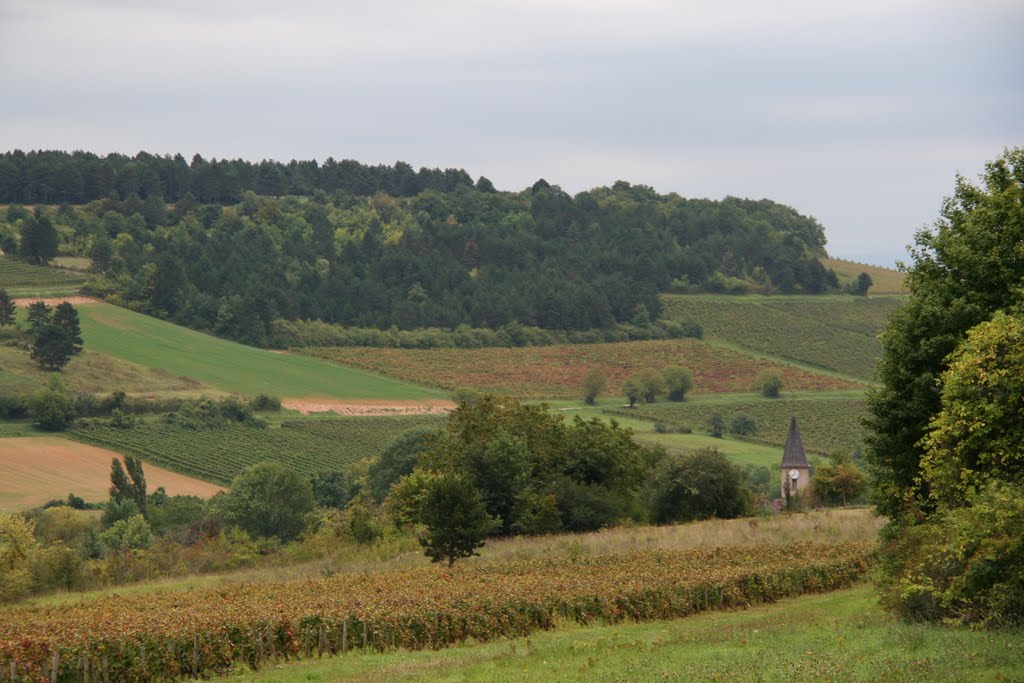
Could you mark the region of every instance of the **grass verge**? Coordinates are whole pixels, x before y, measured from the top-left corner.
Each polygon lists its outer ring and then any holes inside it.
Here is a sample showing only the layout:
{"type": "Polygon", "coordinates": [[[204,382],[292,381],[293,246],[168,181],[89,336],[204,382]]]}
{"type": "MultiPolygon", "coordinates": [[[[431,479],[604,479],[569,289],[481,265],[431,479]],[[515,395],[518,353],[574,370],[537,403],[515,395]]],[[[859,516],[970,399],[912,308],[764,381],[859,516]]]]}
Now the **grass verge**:
{"type": "Polygon", "coordinates": [[[678,620],[599,627],[564,626],[558,630],[515,639],[422,652],[353,653],[343,657],[269,666],[265,670],[220,679],[229,682],[290,683],[300,681],[597,681],[765,681],[787,683],[806,681],[1024,681],[1024,635],[1019,632],[986,632],[931,625],[907,625],[894,622],[876,604],[869,585],[860,586],[823,595],[805,596],[739,611],[705,613],[678,620]]]}

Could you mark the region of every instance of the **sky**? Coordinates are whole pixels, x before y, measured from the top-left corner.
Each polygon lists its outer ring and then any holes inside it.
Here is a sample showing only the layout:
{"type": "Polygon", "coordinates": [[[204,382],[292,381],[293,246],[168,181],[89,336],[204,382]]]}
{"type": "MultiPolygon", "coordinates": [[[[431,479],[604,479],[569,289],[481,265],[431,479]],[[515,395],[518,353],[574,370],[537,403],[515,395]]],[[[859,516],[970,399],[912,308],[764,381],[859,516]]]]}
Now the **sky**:
{"type": "Polygon", "coordinates": [[[42,149],[191,155],[251,159],[352,159],[371,164],[405,161],[416,167],[463,168],[475,177],[486,175],[500,190],[521,190],[542,177],[572,193],[623,180],[688,197],[767,197],[815,217],[825,227],[830,255],[887,267],[907,258],[906,244],[938,218],[943,199],[952,194],[957,173],[974,180],[1005,148],[1024,145],[1024,4],[1018,0],[774,0],[433,0],[290,0],[0,0],[0,151],[42,149]]]}

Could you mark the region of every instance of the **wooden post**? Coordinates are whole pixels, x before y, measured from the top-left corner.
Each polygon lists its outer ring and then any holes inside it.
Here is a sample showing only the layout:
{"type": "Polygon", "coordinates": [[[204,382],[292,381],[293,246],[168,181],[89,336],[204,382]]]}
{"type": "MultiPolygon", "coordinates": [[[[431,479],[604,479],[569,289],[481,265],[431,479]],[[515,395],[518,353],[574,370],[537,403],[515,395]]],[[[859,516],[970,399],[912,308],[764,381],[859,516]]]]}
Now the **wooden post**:
{"type": "Polygon", "coordinates": [[[368,630],[366,621],[364,619],[363,624],[363,650],[367,649],[368,645],[368,630]]]}
{"type": "Polygon", "coordinates": [[[54,651],[51,657],[51,664],[50,679],[51,683],[57,683],[59,672],[60,664],[60,660],[58,652],[54,651]]]}
{"type": "Polygon", "coordinates": [[[348,624],[347,617],[343,620],[342,641],[342,651],[343,653],[347,652],[348,644],[348,624]]]}
{"type": "Polygon", "coordinates": [[[10,676],[12,683],[16,682],[17,670],[17,660],[12,660],[9,667],[10,669],[10,676]]]}
{"type": "Polygon", "coordinates": [[[198,672],[199,664],[199,639],[198,634],[194,635],[193,652],[192,671],[193,677],[197,676],[198,672]]]}
{"type": "Polygon", "coordinates": [[[318,644],[318,658],[322,657],[324,648],[325,632],[324,625],[321,623],[319,627],[318,644]]]}

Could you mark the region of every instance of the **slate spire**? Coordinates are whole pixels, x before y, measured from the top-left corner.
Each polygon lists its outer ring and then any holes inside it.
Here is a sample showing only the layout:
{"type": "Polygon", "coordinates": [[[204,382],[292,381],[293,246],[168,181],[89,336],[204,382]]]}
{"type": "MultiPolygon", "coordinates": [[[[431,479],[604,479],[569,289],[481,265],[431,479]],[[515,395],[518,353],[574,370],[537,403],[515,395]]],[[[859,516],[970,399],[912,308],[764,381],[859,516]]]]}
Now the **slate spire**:
{"type": "Polygon", "coordinates": [[[781,465],[782,468],[793,467],[798,467],[809,468],[809,463],[807,460],[802,440],[795,416],[792,416],[791,422],[781,465]]]}

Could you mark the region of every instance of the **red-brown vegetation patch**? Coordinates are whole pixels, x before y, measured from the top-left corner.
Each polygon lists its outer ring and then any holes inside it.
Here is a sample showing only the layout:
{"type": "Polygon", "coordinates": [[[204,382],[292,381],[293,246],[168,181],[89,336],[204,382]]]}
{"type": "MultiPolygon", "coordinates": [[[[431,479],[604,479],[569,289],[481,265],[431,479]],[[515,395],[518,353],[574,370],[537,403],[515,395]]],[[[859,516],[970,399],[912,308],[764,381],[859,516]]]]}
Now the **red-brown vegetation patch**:
{"type": "Polygon", "coordinates": [[[771,369],[782,375],[785,390],[816,390],[861,389],[864,385],[750,355],[694,339],[516,348],[457,349],[430,349],[426,350],[369,348],[327,347],[305,349],[306,353],[412,382],[450,389],[465,387],[524,398],[579,398],[584,375],[592,368],[601,367],[608,379],[608,394],[621,393],[622,382],[646,368],[662,369],[671,365],[686,367],[693,373],[697,393],[727,393],[749,391],[754,388],[759,374],[771,369]]]}
{"type": "Polygon", "coordinates": [[[41,301],[49,305],[56,305],[66,302],[75,305],[84,305],[102,303],[100,300],[90,297],[80,296],[68,296],[66,297],[56,297],[50,298],[36,297],[14,298],[15,304],[19,306],[27,306],[34,302],[41,301]]]}
{"type": "MultiPolygon", "coordinates": [[[[18,510],[40,505],[54,498],[64,498],[72,492],[92,503],[107,499],[110,480],[111,459],[121,455],[112,451],[71,441],[58,437],[16,437],[0,439],[0,510],[18,510]]],[[[163,485],[169,495],[193,495],[209,497],[224,489],[216,485],[146,464],[145,471],[148,488],[152,491],[163,485]]]]}

